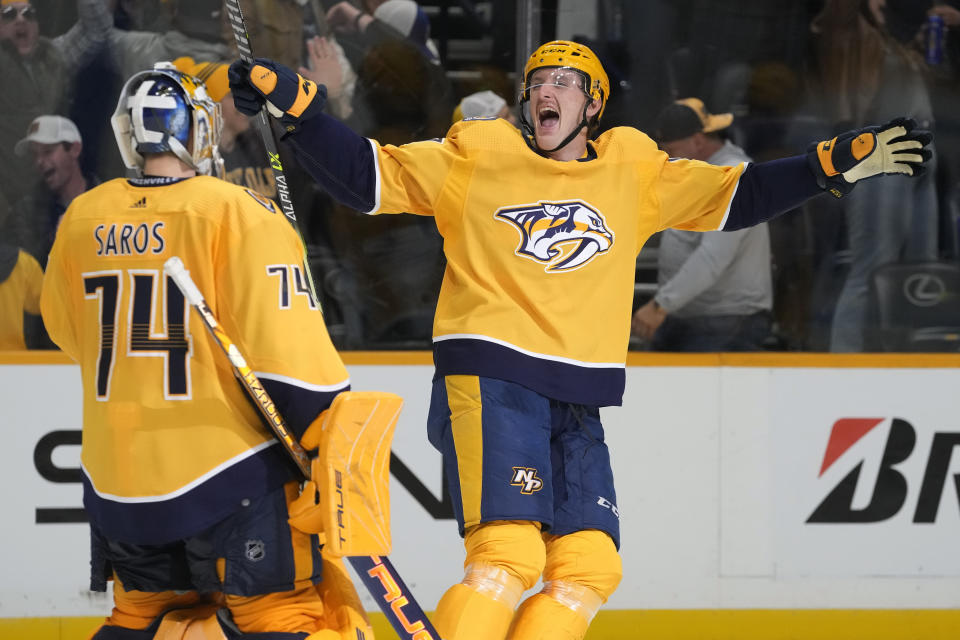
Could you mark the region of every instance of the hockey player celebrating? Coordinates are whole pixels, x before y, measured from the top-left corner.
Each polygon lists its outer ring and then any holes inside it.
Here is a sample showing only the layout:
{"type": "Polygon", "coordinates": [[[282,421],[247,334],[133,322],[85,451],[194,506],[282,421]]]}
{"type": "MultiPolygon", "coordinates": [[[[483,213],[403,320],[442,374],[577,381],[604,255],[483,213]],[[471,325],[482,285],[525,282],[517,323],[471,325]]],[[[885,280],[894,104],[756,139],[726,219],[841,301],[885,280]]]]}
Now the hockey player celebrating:
{"type": "Polygon", "coordinates": [[[723,167],[687,160],[669,160],[646,135],[633,128],[615,128],[590,141],[611,92],[607,75],[592,50],[575,42],[557,41],[541,45],[526,62],[520,99],[525,133],[498,119],[467,120],[454,124],[444,139],[393,146],[362,138],[321,111],[326,91],[273,61],[235,62],[229,71],[237,108],[252,115],[264,105],[281,121],[302,165],[336,198],[369,214],[407,212],[435,217],[448,262],[434,322],[435,375],[428,428],[430,441],[441,451],[466,552],[464,579],[447,591],[438,605],[435,623],[445,640],[583,638],[591,620],[621,580],[619,513],[598,408],[622,403],[636,255],[651,234],[669,227],[700,231],[737,229],[759,223],[828,189],[842,195],[859,180],[887,173],[920,174],[930,134],[916,132],[908,119],[852,132],[813,147],[808,155],[760,164],[723,167]],[[523,594],[542,578],[543,588],[516,608],[523,594]]]}
{"type": "MultiPolygon", "coordinates": [[[[163,270],[166,259],[179,255],[226,331],[235,338],[297,436],[349,385],[347,373],[327,334],[323,318],[307,288],[299,238],[277,206],[259,194],[211,176],[218,168],[219,109],[198,81],[164,62],[127,80],[112,120],[122,158],[139,177],[109,181],[74,199],[60,224],[42,289],[42,315],[52,339],[82,366],[84,411],[81,455],[85,506],[92,535],[92,589],[103,591],[112,578],[115,608],[92,638],[118,640],[180,637],[191,617],[181,610],[192,609],[200,633],[207,638],[241,638],[248,634],[279,639],[337,639],[316,584],[322,582],[319,537],[288,525],[288,506],[298,495],[298,480],[282,448],[261,424],[224,357],[163,270]]],[[[366,626],[348,633],[353,639],[369,631],[366,626]]]]}

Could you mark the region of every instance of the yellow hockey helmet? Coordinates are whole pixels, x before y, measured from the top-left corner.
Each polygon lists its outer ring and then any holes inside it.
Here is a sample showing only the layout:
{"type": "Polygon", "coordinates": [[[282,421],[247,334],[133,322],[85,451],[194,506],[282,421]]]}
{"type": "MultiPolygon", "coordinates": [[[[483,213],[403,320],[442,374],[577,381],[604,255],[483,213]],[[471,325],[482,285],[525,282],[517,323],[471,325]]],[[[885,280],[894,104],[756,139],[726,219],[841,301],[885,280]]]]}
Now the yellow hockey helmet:
{"type": "Polygon", "coordinates": [[[609,97],[610,89],[609,79],[598,58],[587,46],[572,41],[558,40],[543,44],[530,56],[525,66],[521,91],[522,99],[529,99],[528,91],[531,73],[539,68],[558,67],[566,67],[574,69],[585,76],[585,92],[592,99],[601,100],[601,108],[597,115],[598,120],[602,115],[609,97]]]}

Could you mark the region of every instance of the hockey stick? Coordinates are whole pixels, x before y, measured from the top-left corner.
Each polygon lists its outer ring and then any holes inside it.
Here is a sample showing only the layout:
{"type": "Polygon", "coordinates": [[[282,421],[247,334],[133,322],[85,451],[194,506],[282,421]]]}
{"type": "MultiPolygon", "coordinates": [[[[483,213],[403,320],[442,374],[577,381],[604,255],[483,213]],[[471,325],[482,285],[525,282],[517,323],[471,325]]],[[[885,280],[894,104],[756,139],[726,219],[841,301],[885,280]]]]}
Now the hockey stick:
{"type": "Polygon", "coordinates": [[[385,556],[359,556],[348,558],[356,572],[387,618],[393,628],[403,640],[440,640],[440,637],[407,586],[396,571],[389,559],[385,556]],[[376,594],[382,587],[384,593],[376,594]]]}
{"type": "MultiPolygon", "coordinates": [[[[305,479],[310,479],[310,460],[304,449],[288,430],[285,421],[260,381],[252,371],[237,347],[222,328],[179,257],[173,256],[164,263],[164,272],[182,292],[186,300],[198,313],[212,336],[229,360],[234,373],[272,431],[295,463],[305,479]]],[[[347,558],[394,629],[402,640],[441,640],[411,592],[386,556],[353,556],[347,558]]]]}
{"type": "MultiPolygon", "coordinates": [[[[274,132],[269,122],[266,108],[262,108],[258,115],[254,118],[255,125],[266,150],[268,163],[273,173],[280,207],[286,217],[290,220],[300,237],[304,250],[304,269],[307,275],[308,284],[315,303],[319,306],[319,299],[308,260],[307,245],[299,226],[292,202],[289,188],[280,157],[277,143],[274,132]]],[[[254,57],[242,12],[238,0],[225,0],[225,6],[240,56],[244,62],[252,63],[254,57]]]]}

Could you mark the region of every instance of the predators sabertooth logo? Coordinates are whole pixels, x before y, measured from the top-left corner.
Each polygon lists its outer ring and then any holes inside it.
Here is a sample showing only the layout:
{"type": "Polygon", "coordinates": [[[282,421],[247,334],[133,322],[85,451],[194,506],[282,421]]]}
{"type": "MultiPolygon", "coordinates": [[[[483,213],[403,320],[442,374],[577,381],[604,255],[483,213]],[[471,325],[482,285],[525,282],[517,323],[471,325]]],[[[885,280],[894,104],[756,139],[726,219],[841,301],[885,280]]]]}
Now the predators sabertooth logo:
{"type": "Polygon", "coordinates": [[[535,468],[521,467],[513,467],[513,473],[511,479],[510,486],[521,486],[521,493],[525,495],[529,495],[543,488],[543,482],[541,478],[537,477],[537,471],[535,468]]]}
{"type": "Polygon", "coordinates": [[[614,245],[614,234],[608,228],[602,214],[582,201],[542,202],[535,204],[506,207],[497,210],[493,216],[515,226],[521,234],[521,242],[517,249],[516,254],[546,265],[545,270],[548,274],[575,270],[590,262],[594,257],[607,251],[614,245]]]}

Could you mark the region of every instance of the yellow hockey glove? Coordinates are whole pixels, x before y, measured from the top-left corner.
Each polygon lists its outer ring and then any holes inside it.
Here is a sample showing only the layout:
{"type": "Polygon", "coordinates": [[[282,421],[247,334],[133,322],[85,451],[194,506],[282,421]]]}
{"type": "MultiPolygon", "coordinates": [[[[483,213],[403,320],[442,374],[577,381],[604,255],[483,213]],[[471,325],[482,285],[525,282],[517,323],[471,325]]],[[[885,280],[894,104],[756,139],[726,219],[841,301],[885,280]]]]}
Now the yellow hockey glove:
{"type": "Polygon", "coordinates": [[[912,118],[898,118],[880,126],[873,126],[846,132],[830,140],[811,145],[807,152],[808,162],[820,187],[831,192],[834,196],[840,198],[851,190],[857,181],[885,174],[903,174],[916,177],[922,175],[927,168],[923,164],[932,157],[932,152],[924,147],[932,142],[933,137],[930,132],[917,129],[917,124],[912,118]]]}

